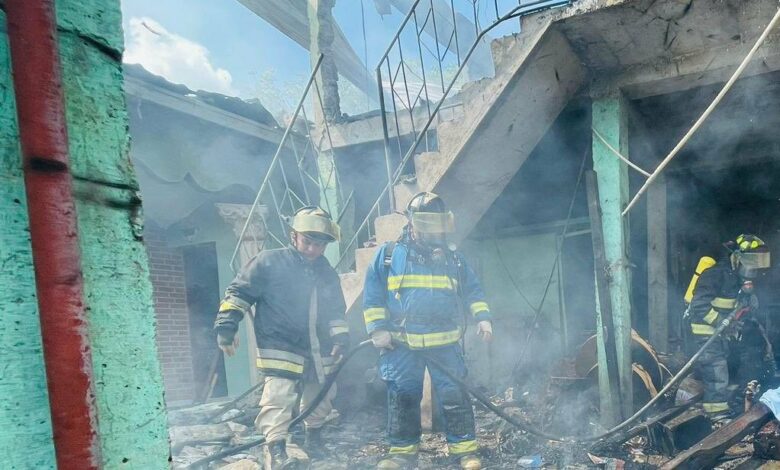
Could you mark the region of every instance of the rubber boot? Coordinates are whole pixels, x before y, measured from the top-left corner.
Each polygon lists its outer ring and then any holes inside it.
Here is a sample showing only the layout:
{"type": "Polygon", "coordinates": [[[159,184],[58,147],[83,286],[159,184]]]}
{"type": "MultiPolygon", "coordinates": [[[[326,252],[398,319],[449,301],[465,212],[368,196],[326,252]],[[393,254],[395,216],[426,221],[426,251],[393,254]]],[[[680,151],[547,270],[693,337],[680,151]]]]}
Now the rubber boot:
{"type": "Polygon", "coordinates": [[[289,470],[295,468],[296,461],[289,457],[286,451],[286,442],[283,440],[270,443],[265,447],[264,454],[264,470],[289,470]]]}
{"type": "Polygon", "coordinates": [[[311,459],[321,459],[325,457],[325,449],[322,442],[321,428],[306,428],[305,433],[304,450],[311,459]]]}
{"type": "Polygon", "coordinates": [[[475,454],[471,454],[460,457],[460,468],[464,470],[481,470],[481,461],[479,457],[475,454]]]}
{"type": "Polygon", "coordinates": [[[377,470],[411,470],[417,467],[417,454],[410,455],[400,454],[391,454],[386,456],[377,463],[377,470]]]}

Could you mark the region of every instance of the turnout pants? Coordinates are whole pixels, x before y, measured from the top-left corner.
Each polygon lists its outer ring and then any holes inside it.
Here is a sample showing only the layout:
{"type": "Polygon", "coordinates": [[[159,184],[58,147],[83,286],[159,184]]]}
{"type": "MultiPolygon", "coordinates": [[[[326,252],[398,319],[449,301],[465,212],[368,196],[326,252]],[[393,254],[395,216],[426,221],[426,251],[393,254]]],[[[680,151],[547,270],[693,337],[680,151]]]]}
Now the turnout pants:
{"type": "MultiPolygon", "coordinates": [[[[262,396],[260,402],[260,412],[255,421],[256,426],[269,442],[284,440],[288,437],[288,428],[290,423],[294,418],[296,408],[298,405],[300,410],[305,409],[321,389],[321,385],[315,381],[304,380],[300,379],[296,380],[287,378],[272,376],[265,376],[262,396]]],[[[336,393],[336,385],[334,384],[324,399],[304,421],[306,429],[315,429],[323,426],[327,417],[332,409],[332,401],[336,393]]]]}
{"type": "MultiPolygon", "coordinates": [[[[700,357],[697,366],[698,373],[704,385],[703,407],[706,412],[713,414],[722,413],[730,410],[729,402],[730,396],[728,389],[730,382],[737,384],[740,395],[749,381],[754,380],[764,381],[769,373],[769,368],[765,358],[767,347],[761,327],[757,322],[748,320],[739,327],[736,335],[730,338],[722,336],[716,339],[700,357]],[[733,374],[729,373],[730,363],[733,374]]],[[[709,335],[694,335],[696,348],[700,348],[710,337],[709,335]]]]}
{"type": "MultiPolygon", "coordinates": [[[[397,346],[394,350],[384,351],[380,357],[380,373],[387,386],[388,404],[388,429],[390,448],[389,454],[416,454],[421,436],[421,420],[420,405],[422,397],[424,373],[427,366],[425,356],[429,355],[442,364],[460,378],[466,378],[466,370],[461,349],[458,343],[441,347],[422,350],[411,350],[404,346],[397,346]]],[[[453,382],[432,365],[429,370],[436,399],[442,412],[450,454],[455,456],[469,454],[477,451],[473,410],[467,395],[453,382]]]]}

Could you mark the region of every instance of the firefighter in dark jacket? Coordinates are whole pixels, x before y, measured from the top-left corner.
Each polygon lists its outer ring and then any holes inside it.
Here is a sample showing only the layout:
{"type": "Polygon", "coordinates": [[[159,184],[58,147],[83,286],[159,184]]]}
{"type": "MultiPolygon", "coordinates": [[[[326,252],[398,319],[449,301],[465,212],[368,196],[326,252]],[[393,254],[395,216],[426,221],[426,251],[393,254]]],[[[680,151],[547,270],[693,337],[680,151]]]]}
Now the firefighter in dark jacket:
{"type": "MultiPolygon", "coordinates": [[[[380,349],[380,375],[387,385],[389,453],[377,466],[381,469],[415,468],[421,432],[420,406],[427,357],[433,358],[464,379],[467,374],[461,346],[463,315],[467,316],[477,323],[477,333],[487,342],[492,338],[491,315],[477,277],[459,253],[448,247],[446,234],[454,230],[454,217],[445,207],[443,200],[433,193],[420,193],[413,197],[407,208],[408,223],[400,240],[380,247],[366,275],[364,291],[364,320],[374,345],[380,349]]],[[[433,387],[443,413],[449,452],[462,469],[477,470],[481,467],[475,435],[474,415],[468,396],[451,380],[435,367],[428,367],[433,387]]]]}
{"type": "MultiPolygon", "coordinates": [[[[257,344],[257,365],[262,374],[264,383],[256,425],[267,441],[265,460],[267,469],[292,468],[298,463],[287,456],[286,447],[288,428],[298,404],[303,408],[313,399],[325,378],[332,370],[348,345],[349,338],[345,315],[345,303],[338,276],[323,255],[327,244],[339,239],[339,228],[326,211],[316,207],[306,207],[295,213],[291,225],[291,247],[263,251],[251,259],[227,288],[215,322],[219,347],[229,356],[235,352],[238,323],[246,314],[251,316],[254,305],[254,328],[257,344]]],[[[304,422],[306,434],[305,448],[312,458],[322,453],[320,430],[331,408],[334,389],[304,422]]]]}
{"type": "Polygon", "coordinates": [[[757,319],[758,300],[753,292],[753,281],[770,266],[770,253],[765,243],[755,235],[743,234],[725,245],[730,253],[710,267],[700,272],[689,307],[690,325],[696,349],[700,348],[712,335],[719,324],[735,309],[740,313],[739,319],[708,347],[701,356],[697,365],[699,375],[704,384],[703,406],[706,413],[716,422],[728,418],[731,413],[729,402],[730,397],[727,388],[731,379],[744,387],[748,381],[762,378],[766,364],[765,357],[768,352],[764,333],[757,319]],[[730,377],[728,362],[730,354],[738,364],[736,377],[730,377]]]}

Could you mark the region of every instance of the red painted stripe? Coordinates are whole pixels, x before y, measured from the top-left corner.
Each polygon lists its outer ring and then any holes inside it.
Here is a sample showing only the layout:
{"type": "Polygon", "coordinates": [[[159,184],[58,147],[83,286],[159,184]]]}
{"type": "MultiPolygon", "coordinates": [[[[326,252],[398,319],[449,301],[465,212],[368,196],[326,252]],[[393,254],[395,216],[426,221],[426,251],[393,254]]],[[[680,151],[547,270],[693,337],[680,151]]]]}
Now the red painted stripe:
{"type": "Polygon", "coordinates": [[[91,363],[86,321],[75,206],[72,193],[69,166],[68,144],[53,0],[6,0],[6,11],[27,198],[35,275],[57,464],[60,470],[98,468],[99,463],[91,363]]]}

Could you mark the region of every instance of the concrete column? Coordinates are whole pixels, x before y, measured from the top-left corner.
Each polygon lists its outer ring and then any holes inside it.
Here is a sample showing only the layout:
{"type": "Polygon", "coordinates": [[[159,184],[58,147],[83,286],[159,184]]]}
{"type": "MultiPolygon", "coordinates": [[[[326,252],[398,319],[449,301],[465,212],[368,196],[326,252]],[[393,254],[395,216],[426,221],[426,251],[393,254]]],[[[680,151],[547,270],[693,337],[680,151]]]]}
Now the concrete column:
{"type": "MultiPolygon", "coordinates": [[[[631,316],[630,293],[631,278],[628,265],[629,235],[628,219],[621,216],[621,212],[628,202],[628,166],[620,160],[598,139],[593,138],[593,167],[597,175],[605,250],[609,271],[607,275],[612,308],[623,409],[622,413],[626,418],[633,413],[633,401],[631,359],[631,316]]],[[[628,157],[628,112],[626,100],[619,91],[612,91],[592,98],[592,125],[610,144],[628,157]]],[[[600,312],[598,319],[599,372],[600,391],[602,410],[609,406],[610,400],[606,367],[600,367],[606,363],[600,312]]]]}
{"type": "MultiPolygon", "coordinates": [[[[338,87],[338,73],[333,48],[335,20],[331,14],[337,0],[308,0],[308,13],[311,45],[310,49],[312,68],[322,53],[323,59],[316,81],[320,94],[314,86],[310,92],[314,105],[315,127],[314,133],[315,144],[319,150],[317,161],[321,187],[319,197],[321,207],[329,211],[334,218],[338,217],[341,206],[339,195],[338,181],[336,176],[334,155],[327,132],[328,123],[339,121],[341,117],[340,102],[338,87]]],[[[339,260],[341,251],[338,243],[331,243],[324,254],[334,267],[339,260]]]]}
{"type": "MultiPolygon", "coordinates": [[[[319,125],[321,116],[329,122],[337,121],[341,118],[340,101],[338,87],[338,73],[333,46],[335,30],[332,10],[335,5],[336,0],[308,0],[308,14],[310,30],[310,49],[312,68],[322,53],[324,57],[317,80],[322,100],[322,107],[315,106],[315,120],[319,125]],[[317,113],[321,113],[318,117],[317,113]]],[[[316,94],[316,90],[311,91],[316,94]]]]}
{"type": "MultiPolygon", "coordinates": [[[[259,382],[259,375],[256,363],[256,339],[251,318],[246,318],[241,322],[239,331],[240,347],[235,356],[229,358],[225,357],[226,376],[229,394],[232,396],[240,394],[250,386],[259,382]]],[[[252,221],[248,227],[240,246],[237,258],[236,266],[243,266],[256,254],[262,249],[265,236],[265,227],[260,217],[268,217],[267,207],[261,206],[256,208],[252,221]]],[[[217,203],[216,207],[221,218],[232,228],[237,240],[250,213],[251,205],[217,203]]],[[[228,256],[232,256],[233,245],[228,256]]]]}
{"type": "Polygon", "coordinates": [[[648,315],[650,343],[659,351],[669,352],[668,282],[667,213],[667,191],[665,178],[661,177],[649,188],[647,196],[648,264],[648,315]]]}
{"type": "MultiPolygon", "coordinates": [[[[57,0],[56,7],[71,164],[74,180],[85,297],[89,325],[88,334],[91,342],[101,468],[121,468],[168,469],[169,449],[162,376],[155,343],[156,326],[147,257],[142,238],[143,222],[138,186],[129,156],[128,120],[123,87],[121,55],[123,47],[120,2],[116,0],[57,0]]],[[[36,343],[31,329],[18,331],[8,340],[36,343]]],[[[24,270],[10,273],[16,280],[3,285],[15,285],[33,277],[24,270]]],[[[37,458],[27,442],[15,449],[26,459],[37,458]]],[[[37,352],[19,361],[37,364],[37,352]]],[[[44,425],[31,419],[30,430],[41,430],[44,425]]],[[[22,400],[23,394],[15,393],[7,395],[22,400]]],[[[32,319],[35,310],[31,308],[26,314],[32,319]]]]}
{"type": "Polygon", "coordinates": [[[0,396],[5,398],[0,404],[0,455],[5,468],[56,468],[50,414],[35,286],[25,191],[19,147],[19,139],[5,13],[0,8],[0,266],[0,302],[3,312],[3,319],[0,323],[0,348],[3,352],[3,371],[0,383],[0,396]]]}

